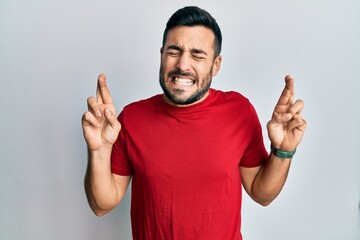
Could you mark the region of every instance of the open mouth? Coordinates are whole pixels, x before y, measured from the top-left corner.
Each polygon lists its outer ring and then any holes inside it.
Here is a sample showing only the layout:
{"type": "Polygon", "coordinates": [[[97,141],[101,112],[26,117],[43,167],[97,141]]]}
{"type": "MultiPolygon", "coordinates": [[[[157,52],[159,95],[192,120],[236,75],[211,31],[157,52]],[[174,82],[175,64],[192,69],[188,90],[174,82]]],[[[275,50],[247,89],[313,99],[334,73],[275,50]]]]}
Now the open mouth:
{"type": "Polygon", "coordinates": [[[171,80],[175,85],[189,86],[194,84],[196,82],[193,80],[188,78],[178,77],[172,77],[171,80]]]}

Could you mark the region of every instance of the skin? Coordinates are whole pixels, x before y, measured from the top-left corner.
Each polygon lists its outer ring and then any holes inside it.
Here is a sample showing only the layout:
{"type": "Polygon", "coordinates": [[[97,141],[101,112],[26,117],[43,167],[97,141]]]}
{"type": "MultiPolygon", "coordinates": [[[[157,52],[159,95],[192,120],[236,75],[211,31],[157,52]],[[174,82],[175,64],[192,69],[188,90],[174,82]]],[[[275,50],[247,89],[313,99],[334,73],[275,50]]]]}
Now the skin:
{"type": "Polygon", "coordinates": [[[165,93],[164,100],[169,104],[181,107],[188,106],[203,101],[208,95],[212,77],[218,73],[221,65],[221,56],[214,57],[214,47],[215,37],[213,33],[210,29],[200,26],[189,27],[179,26],[168,32],[167,40],[161,52],[160,84],[165,93]],[[192,36],[190,39],[188,36],[192,36]]]}
{"type": "MultiPolygon", "coordinates": [[[[304,102],[300,99],[294,102],[294,79],[289,75],[285,77],[285,86],[277,103],[274,109],[271,120],[267,124],[268,135],[272,145],[285,151],[291,151],[295,150],[301,141],[306,127],[306,122],[302,117],[302,113],[304,106],[304,102]]],[[[251,198],[263,206],[267,206],[277,197],[284,185],[286,180],[291,162],[291,159],[283,159],[277,157],[271,152],[266,162],[261,166],[253,168],[241,168],[242,179],[244,188],[251,198]]]]}
{"type": "Polygon", "coordinates": [[[117,205],[118,205],[124,196],[131,178],[130,176],[120,176],[111,173],[110,159],[112,147],[118,136],[121,126],[117,119],[114,106],[106,82],[105,74],[101,74],[98,79],[98,82],[96,98],[90,96],[87,101],[88,105],[88,111],[82,116],[82,126],[85,139],[87,143],[89,156],[88,166],[85,178],[85,191],[91,208],[97,216],[101,216],[112,210],[117,205]]]}
{"type": "MultiPolygon", "coordinates": [[[[200,26],[189,27],[181,26],[170,30],[164,46],[160,49],[161,57],[160,83],[165,92],[164,101],[169,104],[179,107],[186,107],[203,101],[209,94],[209,89],[212,78],[218,73],[221,65],[221,56],[214,57],[214,35],[211,30],[200,26]]],[[[82,116],[82,126],[85,139],[87,143],[89,155],[88,167],[85,177],[85,189],[90,207],[98,217],[110,211],[120,203],[124,196],[132,176],[121,176],[111,173],[110,159],[112,147],[121,129],[107,84],[105,75],[101,74],[98,79],[97,93],[96,97],[88,97],[88,111],[82,116]]],[[[293,151],[301,141],[306,126],[306,122],[301,115],[304,105],[302,100],[293,101],[294,95],[294,79],[290,76],[286,76],[284,89],[276,105],[271,119],[267,125],[269,139],[275,147],[287,151],[293,151]]],[[[251,198],[260,204],[265,206],[271,203],[281,191],[288,175],[291,159],[279,159],[271,153],[264,165],[253,168],[240,168],[244,188],[251,198]]]]}

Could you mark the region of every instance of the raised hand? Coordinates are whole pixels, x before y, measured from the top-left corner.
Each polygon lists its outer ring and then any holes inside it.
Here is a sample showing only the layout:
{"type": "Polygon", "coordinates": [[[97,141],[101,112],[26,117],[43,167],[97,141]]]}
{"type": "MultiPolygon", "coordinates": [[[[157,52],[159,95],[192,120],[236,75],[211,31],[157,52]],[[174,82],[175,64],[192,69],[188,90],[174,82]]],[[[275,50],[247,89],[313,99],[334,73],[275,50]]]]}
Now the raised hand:
{"type": "Polygon", "coordinates": [[[87,99],[88,111],[83,114],[82,121],[82,125],[84,137],[87,143],[89,150],[95,151],[99,150],[103,147],[111,147],[116,140],[120,131],[121,126],[117,119],[114,105],[112,101],[110,93],[106,83],[106,78],[104,74],[101,74],[98,78],[98,82],[96,94],[96,99],[92,96],[87,99]]]}
{"type": "Polygon", "coordinates": [[[294,79],[290,76],[286,76],[285,79],[286,84],[282,93],[276,105],[273,113],[272,118],[268,123],[267,126],[269,138],[273,146],[277,148],[281,149],[285,151],[292,151],[296,149],[302,138],[306,127],[306,121],[302,118],[302,114],[304,103],[301,99],[293,102],[294,94],[294,79]]]}

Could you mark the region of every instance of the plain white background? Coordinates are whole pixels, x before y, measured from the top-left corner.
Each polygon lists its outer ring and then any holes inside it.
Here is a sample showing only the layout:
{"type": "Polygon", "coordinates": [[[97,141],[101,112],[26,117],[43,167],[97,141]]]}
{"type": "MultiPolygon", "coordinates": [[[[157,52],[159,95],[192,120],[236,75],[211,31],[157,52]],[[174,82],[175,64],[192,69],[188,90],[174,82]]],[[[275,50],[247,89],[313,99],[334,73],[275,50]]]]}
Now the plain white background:
{"type": "Polygon", "coordinates": [[[178,8],[188,5],[197,5],[209,11],[217,20],[223,32],[223,64],[220,73],[213,81],[213,88],[239,91],[250,99],[257,111],[264,129],[284,84],[283,79],[286,74],[294,75],[296,96],[305,100],[304,118],[309,122],[306,134],[293,162],[287,183],[278,198],[267,208],[261,207],[244,195],[242,231],[245,239],[253,240],[268,239],[286,240],[317,239],[335,240],[342,239],[360,240],[359,202],[360,198],[359,158],[360,152],[360,95],[360,2],[356,0],[247,1],[110,1],[0,0],[0,124],[0,239],[55,239],[131,239],[129,213],[130,191],[120,206],[106,216],[97,219],[88,207],[83,188],[83,179],[86,167],[87,156],[80,123],[81,116],[86,110],[86,97],[95,94],[96,80],[99,73],[106,73],[118,113],[126,104],[161,92],[158,81],[162,32],[168,19],[178,8]]]}

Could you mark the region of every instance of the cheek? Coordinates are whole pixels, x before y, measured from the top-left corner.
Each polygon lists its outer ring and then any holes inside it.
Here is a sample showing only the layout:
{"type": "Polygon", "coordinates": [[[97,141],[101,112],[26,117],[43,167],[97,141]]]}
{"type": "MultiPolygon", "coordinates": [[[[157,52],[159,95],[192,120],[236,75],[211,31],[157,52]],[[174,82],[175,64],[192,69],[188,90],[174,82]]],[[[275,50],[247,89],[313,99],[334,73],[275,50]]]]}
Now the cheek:
{"type": "Polygon", "coordinates": [[[162,70],[162,73],[166,73],[168,71],[167,68],[168,70],[168,65],[169,65],[167,61],[164,59],[163,58],[160,64],[162,65],[160,65],[162,70]]]}
{"type": "Polygon", "coordinates": [[[201,78],[205,81],[209,80],[212,76],[213,70],[212,66],[207,65],[205,66],[206,65],[202,66],[201,71],[200,70],[197,72],[201,78]]]}
{"type": "Polygon", "coordinates": [[[171,68],[175,66],[176,66],[177,62],[178,61],[174,58],[173,58],[166,57],[162,58],[162,63],[164,68],[171,68]]]}

